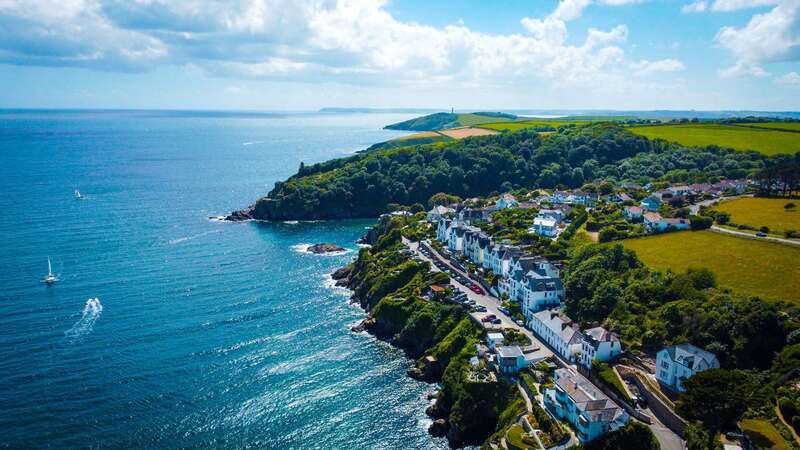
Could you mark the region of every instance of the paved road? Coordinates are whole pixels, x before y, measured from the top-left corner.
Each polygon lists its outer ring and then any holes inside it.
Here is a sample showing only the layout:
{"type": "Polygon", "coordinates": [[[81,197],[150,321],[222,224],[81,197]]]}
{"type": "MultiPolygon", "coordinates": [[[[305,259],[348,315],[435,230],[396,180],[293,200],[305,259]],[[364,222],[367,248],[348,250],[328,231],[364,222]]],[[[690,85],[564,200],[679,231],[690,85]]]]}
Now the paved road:
{"type": "Polygon", "coordinates": [[[749,239],[757,240],[770,241],[778,243],[787,245],[800,246],[800,240],[796,240],[774,237],[770,236],[760,237],[756,236],[753,234],[736,230],[733,230],[713,225],[710,229],[715,232],[733,235],[737,237],[741,237],[749,239]]]}
{"type": "MultiPolygon", "coordinates": [[[[540,349],[539,351],[542,357],[546,357],[551,356],[557,359],[563,366],[576,369],[575,365],[570,363],[554,352],[544,343],[530,330],[524,327],[518,325],[507,315],[502,312],[498,309],[502,305],[499,299],[488,294],[476,294],[467,287],[453,279],[450,282],[467,294],[468,298],[474,300],[478,304],[486,307],[487,311],[482,313],[478,312],[470,314],[479,320],[488,314],[492,314],[501,319],[500,327],[507,328],[511,328],[523,333],[530,339],[531,345],[540,349]]],[[[424,260],[431,262],[432,266],[432,270],[438,270],[431,259],[418,251],[418,244],[407,241],[404,238],[404,243],[420,257],[424,260]]],[[[445,264],[454,272],[469,278],[467,274],[457,269],[450,264],[449,261],[433,249],[432,255],[440,261],[445,264]]],[[[484,326],[492,327],[497,325],[488,324],[484,324],[484,326]]]]}
{"type": "Polygon", "coordinates": [[[685,450],[684,442],[678,435],[673,432],[662,423],[658,419],[652,411],[648,409],[642,409],[643,412],[651,417],[653,423],[647,425],[651,430],[658,440],[662,450],[685,450]]]}

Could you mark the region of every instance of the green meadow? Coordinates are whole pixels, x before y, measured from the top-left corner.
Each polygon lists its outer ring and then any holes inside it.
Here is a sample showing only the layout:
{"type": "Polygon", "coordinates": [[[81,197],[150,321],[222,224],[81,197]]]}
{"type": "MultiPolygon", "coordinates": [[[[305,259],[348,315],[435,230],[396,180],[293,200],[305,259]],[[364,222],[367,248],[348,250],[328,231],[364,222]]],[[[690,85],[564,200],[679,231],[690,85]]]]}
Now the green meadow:
{"type": "Polygon", "coordinates": [[[742,150],[754,150],[768,155],[772,155],[781,153],[790,154],[800,151],[800,133],[796,133],[764,128],[734,125],[710,124],[690,124],[647,126],[634,126],[629,128],[630,132],[652,139],[662,139],[688,146],[702,146],[715,145],[742,150]]]}
{"type": "Polygon", "coordinates": [[[621,241],[625,247],[634,251],[645,264],[659,270],[670,269],[679,273],[690,267],[706,267],[715,273],[719,285],[746,294],[757,296],[767,300],[783,300],[800,305],[800,290],[796,289],[796,283],[800,278],[800,247],[731,236],[711,231],[682,231],[621,241]]]}

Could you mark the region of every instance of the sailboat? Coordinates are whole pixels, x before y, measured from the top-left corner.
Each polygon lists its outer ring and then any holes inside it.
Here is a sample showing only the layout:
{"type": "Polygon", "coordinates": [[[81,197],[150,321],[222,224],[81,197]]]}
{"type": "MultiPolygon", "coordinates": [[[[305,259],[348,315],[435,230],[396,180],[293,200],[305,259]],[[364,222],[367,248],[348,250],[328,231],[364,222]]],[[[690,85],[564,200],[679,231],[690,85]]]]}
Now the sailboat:
{"type": "Polygon", "coordinates": [[[52,284],[59,280],[57,278],[54,274],[53,275],[50,258],[48,256],[48,272],[47,276],[43,279],[43,282],[47,284],[52,284]]]}
{"type": "Polygon", "coordinates": [[[75,193],[75,195],[76,199],[80,200],[83,199],[83,198],[80,192],[76,188],[75,193]]]}

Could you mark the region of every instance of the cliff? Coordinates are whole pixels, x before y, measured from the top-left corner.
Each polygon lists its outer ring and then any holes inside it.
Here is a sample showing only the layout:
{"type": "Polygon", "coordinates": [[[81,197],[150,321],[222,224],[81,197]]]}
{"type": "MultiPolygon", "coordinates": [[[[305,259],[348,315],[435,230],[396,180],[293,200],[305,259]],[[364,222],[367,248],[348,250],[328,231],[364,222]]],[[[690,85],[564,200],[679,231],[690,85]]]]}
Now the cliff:
{"type": "Polygon", "coordinates": [[[475,346],[484,331],[471,320],[461,306],[425,300],[421,296],[431,284],[445,281],[447,276],[439,272],[430,272],[428,263],[418,263],[399,253],[402,246],[400,231],[402,219],[386,217],[375,228],[378,238],[371,249],[362,249],[354,263],[334,273],[338,284],[348,286],[353,292],[353,299],[369,312],[368,317],[355,330],[364,330],[404,350],[408,356],[417,360],[415,368],[409,371],[409,376],[425,381],[443,383],[435,404],[426,412],[438,421],[429,430],[436,435],[446,435],[452,447],[482,444],[495,430],[498,416],[507,402],[509,387],[505,382],[470,382],[468,375],[470,371],[469,358],[475,354],[475,346]]]}

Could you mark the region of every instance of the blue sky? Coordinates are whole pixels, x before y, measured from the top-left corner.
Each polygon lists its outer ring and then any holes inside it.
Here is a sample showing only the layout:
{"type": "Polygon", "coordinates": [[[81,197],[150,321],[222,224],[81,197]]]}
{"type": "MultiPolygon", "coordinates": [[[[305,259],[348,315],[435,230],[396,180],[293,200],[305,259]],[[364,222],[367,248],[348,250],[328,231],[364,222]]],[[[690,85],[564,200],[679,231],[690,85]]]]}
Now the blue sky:
{"type": "Polygon", "coordinates": [[[310,110],[326,106],[415,107],[473,109],[725,109],[800,110],[800,0],[389,0],[0,0],[0,103],[0,107],[310,110]]]}

